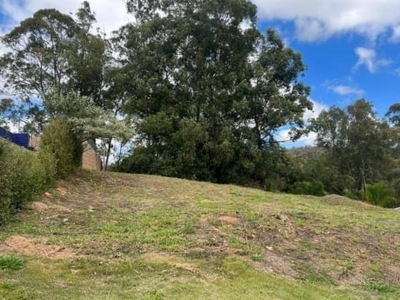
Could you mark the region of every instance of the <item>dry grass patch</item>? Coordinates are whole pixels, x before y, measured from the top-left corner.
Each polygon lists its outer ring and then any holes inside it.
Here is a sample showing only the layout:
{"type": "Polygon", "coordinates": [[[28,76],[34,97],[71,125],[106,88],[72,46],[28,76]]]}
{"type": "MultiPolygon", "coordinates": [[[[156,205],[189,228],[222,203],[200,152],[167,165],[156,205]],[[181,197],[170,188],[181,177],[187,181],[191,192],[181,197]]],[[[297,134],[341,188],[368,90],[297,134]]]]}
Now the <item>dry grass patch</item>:
{"type": "Polygon", "coordinates": [[[4,253],[14,253],[27,256],[32,256],[48,258],[61,259],[67,259],[79,257],[72,250],[62,246],[48,245],[46,244],[46,240],[37,241],[21,236],[12,236],[4,241],[4,243],[0,244],[0,251],[4,253]]]}

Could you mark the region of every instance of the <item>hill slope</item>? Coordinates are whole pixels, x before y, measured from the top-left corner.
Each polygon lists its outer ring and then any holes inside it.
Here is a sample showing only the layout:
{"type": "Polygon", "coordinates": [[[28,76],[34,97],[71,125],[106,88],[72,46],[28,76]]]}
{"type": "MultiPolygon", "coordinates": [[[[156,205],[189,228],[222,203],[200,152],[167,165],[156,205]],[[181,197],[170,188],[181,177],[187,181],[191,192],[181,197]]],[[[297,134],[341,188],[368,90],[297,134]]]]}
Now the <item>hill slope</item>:
{"type": "Polygon", "coordinates": [[[400,213],[375,207],[336,196],[320,198],[268,193],[257,190],[228,185],[219,185],[153,176],[82,172],[34,202],[28,210],[18,216],[18,220],[1,229],[0,238],[0,299],[319,299],[400,299],[400,213]],[[19,270],[12,270],[7,262],[20,262],[19,270]]]}

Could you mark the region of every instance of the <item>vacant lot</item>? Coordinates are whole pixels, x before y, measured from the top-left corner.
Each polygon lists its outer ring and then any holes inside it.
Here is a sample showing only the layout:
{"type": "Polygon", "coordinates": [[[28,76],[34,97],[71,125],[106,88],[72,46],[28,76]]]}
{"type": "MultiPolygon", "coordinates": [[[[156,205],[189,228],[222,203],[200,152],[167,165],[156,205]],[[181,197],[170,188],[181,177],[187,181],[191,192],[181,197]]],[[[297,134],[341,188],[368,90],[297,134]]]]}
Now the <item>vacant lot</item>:
{"type": "Polygon", "coordinates": [[[228,185],[216,185],[176,179],[139,175],[82,172],[41,197],[11,223],[0,230],[0,299],[308,299],[400,299],[400,213],[371,206],[336,196],[320,198],[268,193],[257,190],[228,185]]]}

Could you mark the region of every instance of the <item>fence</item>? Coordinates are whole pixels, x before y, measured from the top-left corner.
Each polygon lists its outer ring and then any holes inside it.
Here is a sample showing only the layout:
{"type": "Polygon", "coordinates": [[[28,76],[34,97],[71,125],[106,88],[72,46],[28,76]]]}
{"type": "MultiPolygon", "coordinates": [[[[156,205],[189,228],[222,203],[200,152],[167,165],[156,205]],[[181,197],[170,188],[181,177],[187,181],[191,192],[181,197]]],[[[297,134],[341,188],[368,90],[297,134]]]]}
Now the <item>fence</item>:
{"type": "Polygon", "coordinates": [[[29,134],[23,133],[12,133],[1,127],[0,128],[0,137],[1,137],[9,141],[22,147],[27,148],[29,147],[29,134]]]}

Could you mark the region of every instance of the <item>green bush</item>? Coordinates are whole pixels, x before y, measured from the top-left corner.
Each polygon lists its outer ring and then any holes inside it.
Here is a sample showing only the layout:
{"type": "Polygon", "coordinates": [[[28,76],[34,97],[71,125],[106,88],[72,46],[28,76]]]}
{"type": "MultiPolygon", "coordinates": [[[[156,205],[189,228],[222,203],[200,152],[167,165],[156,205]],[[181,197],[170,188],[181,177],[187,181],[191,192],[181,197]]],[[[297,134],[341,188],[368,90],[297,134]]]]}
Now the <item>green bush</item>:
{"type": "Polygon", "coordinates": [[[10,215],[18,211],[28,202],[33,200],[34,196],[43,192],[55,182],[54,171],[55,162],[51,155],[43,153],[36,153],[22,148],[0,139],[0,147],[2,150],[0,157],[0,224],[4,224],[9,219],[10,215]]]}
{"type": "Polygon", "coordinates": [[[325,190],[324,191],[324,186],[322,182],[320,181],[304,181],[300,182],[296,182],[293,186],[290,193],[295,194],[311,195],[318,196],[323,196],[327,194],[325,190]]]}
{"type": "Polygon", "coordinates": [[[344,189],[343,193],[345,197],[349,198],[350,199],[360,201],[364,201],[365,199],[365,192],[357,190],[351,189],[344,189]]]}
{"type": "Polygon", "coordinates": [[[395,207],[400,204],[396,196],[397,192],[395,187],[391,187],[385,182],[380,182],[373,184],[366,184],[366,191],[356,190],[352,190],[344,189],[344,195],[349,198],[354,200],[358,200],[365,201],[370,204],[379,206],[384,207],[391,208],[395,207]]]}
{"type": "Polygon", "coordinates": [[[58,178],[65,178],[73,172],[75,168],[79,167],[81,163],[83,149],[81,143],[77,138],[73,131],[72,127],[65,119],[57,118],[52,120],[44,132],[41,138],[41,149],[45,152],[51,153],[56,161],[56,174],[58,178]]]}
{"type": "Polygon", "coordinates": [[[380,206],[385,207],[395,207],[397,204],[397,200],[395,196],[396,193],[394,188],[389,187],[385,182],[379,182],[375,184],[367,184],[366,187],[366,201],[371,204],[380,206]]]}

